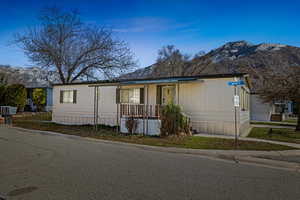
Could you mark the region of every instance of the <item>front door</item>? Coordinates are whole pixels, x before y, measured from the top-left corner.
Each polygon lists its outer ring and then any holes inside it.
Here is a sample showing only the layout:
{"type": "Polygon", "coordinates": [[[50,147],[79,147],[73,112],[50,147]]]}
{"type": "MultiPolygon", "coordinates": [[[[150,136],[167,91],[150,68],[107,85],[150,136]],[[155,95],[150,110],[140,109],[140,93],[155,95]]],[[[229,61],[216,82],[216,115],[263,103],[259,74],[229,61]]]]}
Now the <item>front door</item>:
{"type": "Polygon", "coordinates": [[[175,86],[163,86],[162,89],[162,104],[164,105],[172,103],[174,103],[175,99],[175,86]]]}

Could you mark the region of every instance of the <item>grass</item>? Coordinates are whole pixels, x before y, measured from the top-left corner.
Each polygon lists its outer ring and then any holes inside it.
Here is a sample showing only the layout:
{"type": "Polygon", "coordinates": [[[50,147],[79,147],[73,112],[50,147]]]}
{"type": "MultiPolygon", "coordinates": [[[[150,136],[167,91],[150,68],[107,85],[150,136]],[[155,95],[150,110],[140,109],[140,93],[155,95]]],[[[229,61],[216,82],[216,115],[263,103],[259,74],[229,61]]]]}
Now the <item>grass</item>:
{"type": "MultiPolygon", "coordinates": [[[[74,135],[85,137],[115,141],[146,145],[166,147],[175,147],[197,149],[206,149],[229,150],[234,150],[234,140],[228,139],[205,137],[192,136],[186,137],[155,137],[136,135],[129,135],[131,136],[116,133],[116,129],[112,127],[108,127],[100,126],[98,132],[94,131],[92,126],[78,126],[62,125],[50,122],[39,121],[37,116],[32,117],[19,117],[13,120],[14,126],[30,129],[57,132],[65,134],[74,135]]],[[[279,145],[262,142],[246,141],[239,141],[238,150],[265,150],[267,151],[272,150],[290,150],[295,148],[279,145]]]]}
{"type": "Polygon", "coordinates": [[[297,118],[289,118],[291,119],[286,119],[284,122],[297,124],[297,118]]]}
{"type": "Polygon", "coordinates": [[[270,125],[285,126],[296,126],[297,122],[297,118],[290,118],[288,119],[284,120],[286,121],[279,122],[271,121],[267,122],[253,121],[252,120],[251,124],[264,125],[270,125]]]}
{"type": "Polygon", "coordinates": [[[269,134],[269,132],[270,128],[268,128],[254,127],[251,131],[248,137],[263,139],[278,141],[294,143],[300,144],[300,131],[296,131],[292,129],[283,129],[273,128],[272,130],[272,134],[269,134]]]}

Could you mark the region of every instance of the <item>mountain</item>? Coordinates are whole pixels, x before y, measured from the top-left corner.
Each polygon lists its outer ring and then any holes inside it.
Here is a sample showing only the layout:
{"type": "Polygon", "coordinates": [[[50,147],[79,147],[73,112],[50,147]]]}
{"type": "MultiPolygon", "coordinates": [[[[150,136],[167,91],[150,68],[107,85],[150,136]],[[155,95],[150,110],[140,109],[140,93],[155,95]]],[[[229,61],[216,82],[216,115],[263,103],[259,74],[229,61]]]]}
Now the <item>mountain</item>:
{"type": "Polygon", "coordinates": [[[250,76],[255,79],[255,75],[251,73],[251,69],[259,70],[268,69],[271,65],[272,67],[281,66],[300,66],[300,48],[281,44],[270,44],[266,43],[258,44],[254,44],[244,41],[237,41],[235,42],[230,42],[218,48],[213,50],[202,56],[193,59],[180,66],[175,69],[171,66],[164,66],[155,64],[145,68],[137,70],[131,73],[122,76],[122,78],[150,78],[155,77],[178,76],[188,76],[197,75],[216,74],[240,72],[245,72],[250,73],[250,76]]]}
{"type": "Polygon", "coordinates": [[[51,83],[57,82],[59,81],[58,76],[54,73],[52,73],[37,67],[29,67],[25,68],[21,67],[14,67],[7,65],[0,65],[0,82],[2,78],[4,83],[5,82],[9,84],[18,83],[24,84],[27,87],[47,87],[51,85],[51,83]]]}

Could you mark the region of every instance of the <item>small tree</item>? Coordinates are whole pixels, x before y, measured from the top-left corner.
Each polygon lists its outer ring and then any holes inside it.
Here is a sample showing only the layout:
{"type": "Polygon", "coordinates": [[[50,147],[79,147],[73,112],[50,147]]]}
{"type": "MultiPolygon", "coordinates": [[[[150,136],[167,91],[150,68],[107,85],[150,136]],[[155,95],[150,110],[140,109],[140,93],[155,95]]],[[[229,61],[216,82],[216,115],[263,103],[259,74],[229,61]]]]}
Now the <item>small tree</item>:
{"type": "Polygon", "coordinates": [[[171,76],[182,75],[183,71],[183,68],[185,64],[189,59],[189,56],[187,55],[182,54],[179,49],[176,49],[174,45],[166,45],[168,46],[163,46],[158,52],[158,56],[156,61],[157,63],[156,64],[157,66],[161,66],[167,70],[168,70],[173,74],[170,74],[171,76]]]}
{"type": "MultiPolygon", "coordinates": [[[[271,67],[259,73],[258,78],[259,76],[258,83],[258,92],[263,99],[267,102],[272,102],[278,100],[290,100],[296,102],[299,106],[300,102],[300,66],[284,66],[280,67],[271,67]]],[[[300,111],[300,107],[298,107],[298,120],[296,128],[296,131],[300,131],[300,117],[299,115],[300,111]]]]}
{"type": "Polygon", "coordinates": [[[44,89],[43,89],[38,88],[33,90],[33,101],[34,103],[37,107],[37,111],[42,111],[44,107],[46,104],[46,93],[44,89]]]}
{"type": "Polygon", "coordinates": [[[26,100],[27,96],[26,87],[25,89],[24,85],[18,84],[14,84],[7,86],[7,87],[5,91],[5,101],[6,105],[10,106],[14,106],[18,108],[18,111],[23,111],[26,104],[26,100]]]}
{"type": "Polygon", "coordinates": [[[5,99],[6,89],[6,85],[2,84],[0,84],[0,107],[2,104],[2,106],[6,104],[5,99]]]}
{"type": "Polygon", "coordinates": [[[127,118],[126,119],[125,125],[128,131],[131,135],[134,134],[138,126],[138,120],[136,119],[132,116],[131,116],[127,118]]]}

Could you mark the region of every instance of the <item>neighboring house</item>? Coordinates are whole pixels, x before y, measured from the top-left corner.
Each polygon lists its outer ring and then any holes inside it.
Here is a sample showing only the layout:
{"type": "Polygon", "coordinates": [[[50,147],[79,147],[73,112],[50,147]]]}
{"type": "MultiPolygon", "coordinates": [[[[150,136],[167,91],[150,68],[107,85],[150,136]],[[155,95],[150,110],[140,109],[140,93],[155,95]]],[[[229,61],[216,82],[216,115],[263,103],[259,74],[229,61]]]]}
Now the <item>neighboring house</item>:
{"type": "Polygon", "coordinates": [[[52,111],[53,99],[53,88],[49,86],[45,86],[36,84],[27,84],[25,86],[27,93],[27,100],[25,108],[25,111],[29,111],[33,112],[36,111],[36,106],[33,101],[33,93],[34,89],[43,89],[45,92],[46,96],[46,100],[45,111],[52,111]]]}
{"type": "Polygon", "coordinates": [[[271,103],[267,103],[262,100],[258,94],[251,94],[251,107],[250,105],[251,111],[251,120],[256,121],[269,121],[277,119],[271,116],[279,116],[278,121],[283,120],[288,117],[294,114],[294,106],[293,102],[289,101],[276,101],[271,103]]]}
{"type": "Polygon", "coordinates": [[[120,126],[121,132],[127,132],[125,125],[125,119],[129,116],[133,116],[140,121],[136,132],[151,135],[159,134],[159,111],[162,105],[172,102],[181,106],[184,113],[190,118],[192,129],[197,132],[213,134],[220,134],[235,135],[235,112],[233,100],[234,92],[233,87],[228,85],[228,81],[241,80],[245,80],[246,85],[238,87],[237,91],[240,97],[240,105],[236,114],[238,135],[246,135],[250,129],[249,94],[249,83],[248,76],[244,74],[217,74],[211,75],[187,76],[146,79],[114,80],[109,81],[89,82],[65,84],[57,84],[53,85],[53,113],[52,120],[57,123],[68,124],[100,124],[114,126],[120,126]]]}

